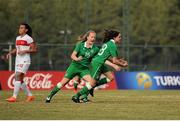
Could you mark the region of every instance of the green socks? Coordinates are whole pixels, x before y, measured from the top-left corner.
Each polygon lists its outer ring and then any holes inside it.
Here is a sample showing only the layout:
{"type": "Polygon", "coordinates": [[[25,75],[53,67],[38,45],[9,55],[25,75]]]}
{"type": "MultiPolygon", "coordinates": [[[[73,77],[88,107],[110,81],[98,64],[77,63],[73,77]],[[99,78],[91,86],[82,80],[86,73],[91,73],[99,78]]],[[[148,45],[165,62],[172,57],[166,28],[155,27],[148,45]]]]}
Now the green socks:
{"type": "MultiPolygon", "coordinates": [[[[88,95],[91,91],[88,91],[90,90],[86,87],[88,86],[85,86],[74,96],[79,97],[83,95],[84,97],[88,96],[88,95]]],[[[108,83],[107,79],[105,78],[102,79],[98,81],[97,82],[95,87],[108,83]]],[[[93,89],[95,88],[90,89],[92,90],[92,95],[93,97],[93,89]]]]}
{"type": "Polygon", "coordinates": [[[61,89],[59,88],[56,86],[55,86],[48,96],[50,99],[61,89]]]}
{"type": "Polygon", "coordinates": [[[88,94],[89,92],[88,88],[85,86],[75,95],[78,97],[82,96],[80,95],[88,94]]]}
{"type": "Polygon", "coordinates": [[[107,79],[105,78],[102,79],[97,81],[96,86],[95,87],[108,83],[107,79]]]}
{"type": "Polygon", "coordinates": [[[94,88],[101,85],[108,83],[108,80],[105,78],[102,79],[97,81],[95,87],[90,90],[89,89],[89,93],[93,98],[94,96],[94,88]]]}

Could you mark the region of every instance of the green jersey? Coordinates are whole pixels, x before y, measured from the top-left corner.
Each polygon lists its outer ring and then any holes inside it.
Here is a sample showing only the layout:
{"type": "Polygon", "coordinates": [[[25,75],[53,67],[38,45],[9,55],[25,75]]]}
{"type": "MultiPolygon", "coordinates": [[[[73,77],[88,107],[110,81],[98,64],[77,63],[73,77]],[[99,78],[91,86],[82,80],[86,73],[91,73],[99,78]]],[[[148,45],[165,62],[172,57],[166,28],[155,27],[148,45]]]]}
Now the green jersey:
{"type": "Polygon", "coordinates": [[[77,52],[77,57],[81,56],[84,58],[80,61],[74,61],[73,59],[72,63],[76,64],[80,65],[79,64],[83,66],[89,67],[90,64],[93,57],[98,53],[99,49],[97,46],[93,45],[92,47],[88,48],[86,46],[86,42],[79,42],[81,43],[77,43],[75,49],[73,50],[77,52]]]}
{"type": "Polygon", "coordinates": [[[117,57],[118,56],[117,47],[113,39],[111,39],[111,40],[104,44],[102,46],[100,50],[97,55],[93,60],[97,62],[102,64],[110,57],[117,57]]]}

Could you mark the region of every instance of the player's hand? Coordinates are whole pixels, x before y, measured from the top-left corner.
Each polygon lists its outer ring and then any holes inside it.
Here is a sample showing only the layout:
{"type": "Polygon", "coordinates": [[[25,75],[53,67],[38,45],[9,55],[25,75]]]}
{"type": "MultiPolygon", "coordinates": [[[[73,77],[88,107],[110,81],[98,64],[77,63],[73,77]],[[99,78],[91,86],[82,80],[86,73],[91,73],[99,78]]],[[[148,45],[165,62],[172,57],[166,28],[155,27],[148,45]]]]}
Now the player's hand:
{"type": "Polygon", "coordinates": [[[126,62],[122,62],[121,66],[123,67],[127,67],[128,65],[127,60],[126,62]]]}
{"type": "Polygon", "coordinates": [[[79,56],[76,61],[80,61],[84,58],[82,56],[79,56]]]}
{"type": "Polygon", "coordinates": [[[21,55],[28,53],[25,51],[18,51],[18,54],[21,55]]]}
{"type": "Polygon", "coordinates": [[[6,56],[7,61],[11,55],[9,52],[6,56]]]}
{"type": "Polygon", "coordinates": [[[125,59],[124,61],[124,58],[117,59],[120,61],[120,64],[121,62],[120,66],[125,67],[129,66],[128,65],[128,63],[125,59]]]}
{"type": "Polygon", "coordinates": [[[116,64],[113,68],[117,71],[120,71],[121,69],[121,67],[117,65],[116,64]]]}
{"type": "Polygon", "coordinates": [[[118,59],[119,61],[125,63],[123,62],[128,62],[123,58],[120,58],[118,59]]]}

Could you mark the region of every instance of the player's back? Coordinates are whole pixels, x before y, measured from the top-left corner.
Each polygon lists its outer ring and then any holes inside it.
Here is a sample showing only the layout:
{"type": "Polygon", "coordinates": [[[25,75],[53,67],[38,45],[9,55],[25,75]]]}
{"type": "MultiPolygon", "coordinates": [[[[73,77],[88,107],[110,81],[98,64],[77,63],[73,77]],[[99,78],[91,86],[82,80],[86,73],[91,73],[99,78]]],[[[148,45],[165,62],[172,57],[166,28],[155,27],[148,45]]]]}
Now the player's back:
{"type": "Polygon", "coordinates": [[[100,63],[104,63],[109,57],[112,57],[117,56],[117,48],[115,43],[113,39],[110,40],[102,45],[101,49],[100,50],[96,56],[93,60],[100,63]]]}

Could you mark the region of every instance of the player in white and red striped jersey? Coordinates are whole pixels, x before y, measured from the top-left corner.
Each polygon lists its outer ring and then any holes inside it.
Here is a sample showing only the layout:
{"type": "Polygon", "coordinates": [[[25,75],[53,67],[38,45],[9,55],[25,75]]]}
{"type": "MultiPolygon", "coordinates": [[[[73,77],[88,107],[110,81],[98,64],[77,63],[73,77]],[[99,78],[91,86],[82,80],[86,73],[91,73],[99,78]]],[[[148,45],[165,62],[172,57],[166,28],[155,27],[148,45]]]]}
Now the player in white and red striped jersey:
{"type": "Polygon", "coordinates": [[[26,84],[23,80],[24,77],[26,73],[27,72],[31,62],[30,55],[32,53],[36,53],[37,51],[37,47],[34,41],[31,36],[32,36],[32,31],[31,27],[27,24],[25,23],[21,23],[19,27],[19,35],[16,39],[16,48],[11,51],[6,55],[7,59],[8,59],[10,55],[15,54],[16,54],[15,67],[15,76],[14,89],[13,96],[7,99],[5,99],[9,102],[15,102],[17,101],[17,97],[20,89],[21,88],[24,90],[27,97],[26,101],[28,102],[34,100],[34,97],[30,91],[26,84]]]}

